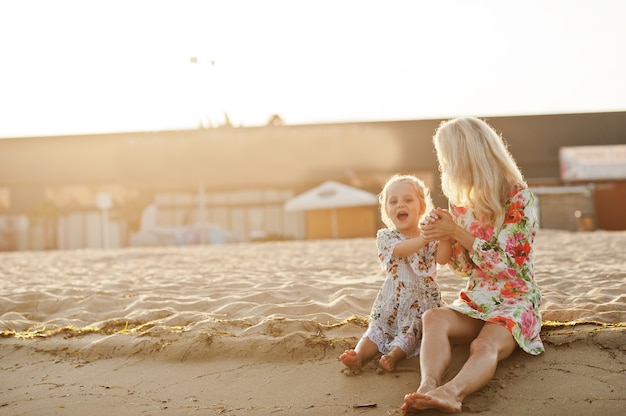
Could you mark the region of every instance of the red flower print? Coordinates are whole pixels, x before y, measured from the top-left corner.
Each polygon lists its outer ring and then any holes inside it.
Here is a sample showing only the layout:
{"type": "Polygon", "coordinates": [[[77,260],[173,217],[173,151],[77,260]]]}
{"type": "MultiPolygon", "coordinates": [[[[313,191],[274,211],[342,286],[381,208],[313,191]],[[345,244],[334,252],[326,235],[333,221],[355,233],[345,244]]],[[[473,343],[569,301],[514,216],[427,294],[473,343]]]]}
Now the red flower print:
{"type": "Polygon", "coordinates": [[[528,292],[528,288],[526,284],[523,280],[519,279],[518,280],[512,281],[506,283],[501,291],[503,297],[514,297],[528,292]]]}
{"type": "Polygon", "coordinates": [[[524,209],[523,211],[524,206],[522,202],[517,201],[511,203],[509,207],[507,214],[506,212],[504,223],[507,224],[511,224],[518,223],[524,216],[524,209]]]}
{"type": "Polygon", "coordinates": [[[514,186],[516,187],[511,188],[508,193],[507,192],[506,198],[509,199],[516,195],[519,191],[519,186],[514,186]]]}
{"type": "Polygon", "coordinates": [[[498,273],[497,272],[496,278],[500,280],[506,280],[513,279],[516,275],[516,271],[513,269],[508,268],[505,270],[503,270],[498,273]]]}
{"type": "Polygon", "coordinates": [[[489,270],[485,270],[481,268],[479,268],[475,270],[476,276],[482,279],[483,280],[491,279],[491,274],[490,276],[489,270]]]}
{"type": "Polygon", "coordinates": [[[481,307],[468,297],[466,293],[461,291],[460,295],[461,299],[473,309],[479,312],[483,312],[483,308],[481,307]]]}
{"type": "Polygon", "coordinates": [[[456,215],[457,217],[459,216],[464,215],[467,213],[467,209],[466,207],[458,206],[451,206],[451,207],[453,211],[456,215]]]}
{"type": "Polygon", "coordinates": [[[522,265],[528,256],[530,251],[530,244],[527,242],[523,243],[521,243],[514,247],[513,253],[516,263],[520,266],[522,265]]]}
{"type": "Polygon", "coordinates": [[[504,326],[510,331],[512,331],[515,326],[515,322],[511,319],[503,316],[497,316],[493,318],[490,318],[486,321],[498,324],[504,326]]]}
{"type": "Polygon", "coordinates": [[[470,223],[470,232],[476,237],[483,240],[489,240],[493,237],[494,233],[494,227],[484,225],[478,222],[470,223]]]}

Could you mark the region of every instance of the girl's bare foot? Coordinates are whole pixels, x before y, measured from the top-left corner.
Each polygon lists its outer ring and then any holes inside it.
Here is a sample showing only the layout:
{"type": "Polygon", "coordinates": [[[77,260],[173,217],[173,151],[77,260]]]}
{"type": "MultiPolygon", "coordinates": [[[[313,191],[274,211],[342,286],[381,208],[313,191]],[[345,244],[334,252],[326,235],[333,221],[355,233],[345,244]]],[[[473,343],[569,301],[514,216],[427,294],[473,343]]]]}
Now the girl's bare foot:
{"type": "Polygon", "coordinates": [[[391,372],[395,369],[395,365],[396,361],[389,355],[382,355],[382,356],[379,361],[379,365],[385,370],[389,372],[391,372]]]}
{"type": "Polygon", "coordinates": [[[379,365],[385,370],[389,372],[395,371],[395,365],[398,361],[406,356],[403,350],[398,347],[394,347],[389,354],[382,355],[379,361],[379,365]]]}
{"type": "Polygon", "coordinates": [[[352,350],[347,350],[342,354],[341,354],[339,358],[342,363],[349,369],[353,371],[360,370],[362,365],[361,360],[359,356],[355,350],[351,349],[352,350]]]}

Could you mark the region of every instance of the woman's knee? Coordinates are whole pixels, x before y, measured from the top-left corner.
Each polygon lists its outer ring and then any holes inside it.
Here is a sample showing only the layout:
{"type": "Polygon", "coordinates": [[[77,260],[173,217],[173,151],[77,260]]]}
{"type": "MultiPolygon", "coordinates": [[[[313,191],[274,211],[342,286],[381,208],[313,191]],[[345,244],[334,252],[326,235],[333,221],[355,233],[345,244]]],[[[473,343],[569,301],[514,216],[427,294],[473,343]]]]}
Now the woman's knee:
{"type": "Polygon", "coordinates": [[[422,316],[422,325],[425,327],[434,325],[441,321],[442,317],[442,312],[441,308],[434,308],[426,310],[422,316]]]}
{"type": "Polygon", "coordinates": [[[447,309],[443,308],[434,308],[426,311],[422,316],[422,327],[424,332],[433,331],[442,332],[446,332],[449,327],[451,320],[453,312],[447,309]]]}
{"type": "Polygon", "coordinates": [[[491,355],[499,361],[509,356],[517,345],[511,335],[511,340],[501,340],[483,336],[479,336],[470,343],[470,354],[475,355],[491,355]]]}
{"type": "Polygon", "coordinates": [[[497,356],[498,349],[493,341],[484,337],[479,336],[473,340],[470,344],[470,354],[475,355],[493,355],[497,356]]]}

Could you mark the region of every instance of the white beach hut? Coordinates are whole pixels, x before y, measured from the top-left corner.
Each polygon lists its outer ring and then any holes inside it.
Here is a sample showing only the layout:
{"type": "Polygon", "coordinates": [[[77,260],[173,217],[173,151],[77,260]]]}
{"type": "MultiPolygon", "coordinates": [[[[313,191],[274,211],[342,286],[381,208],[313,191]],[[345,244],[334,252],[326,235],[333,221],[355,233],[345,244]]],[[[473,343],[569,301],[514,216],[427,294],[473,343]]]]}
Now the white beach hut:
{"type": "Polygon", "coordinates": [[[376,195],[361,189],[330,180],[287,201],[284,206],[285,211],[306,211],[307,239],[368,237],[375,236],[378,199],[376,195]]]}

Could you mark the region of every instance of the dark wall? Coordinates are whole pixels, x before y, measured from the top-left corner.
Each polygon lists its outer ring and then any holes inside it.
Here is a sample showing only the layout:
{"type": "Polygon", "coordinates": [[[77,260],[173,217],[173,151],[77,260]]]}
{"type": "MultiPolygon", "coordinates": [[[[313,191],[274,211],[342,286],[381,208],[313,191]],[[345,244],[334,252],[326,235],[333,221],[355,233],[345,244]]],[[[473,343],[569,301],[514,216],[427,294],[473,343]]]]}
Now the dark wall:
{"type": "MultiPolygon", "coordinates": [[[[441,120],[409,120],[400,121],[243,128],[223,128],[200,130],[5,139],[0,140],[0,185],[11,189],[57,185],[89,185],[115,184],[146,189],[183,188],[197,189],[198,184],[204,184],[208,190],[227,190],[263,187],[296,188],[330,179],[342,180],[356,173],[381,173],[415,171],[437,171],[437,165],[431,139],[441,120]]],[[[527,179],[559,179],[558,149],[563,146],[626,144],[626,112],[605,113],[496,117],[485,118],[488,122],[501,132],[527,179]]]]}
{"type": "Polygon", "coordinates": [[[491,125],[502,133],[503,137],[508,141],[510,149],[527,178],[531,179],[546,178],[558,178],[560,174],[558,154],[560,147],[571,146],[626,144],[626,112],[616,112],[614,113],[595,113],[555,115],[503,117],[485,118],[491,125]]]}

